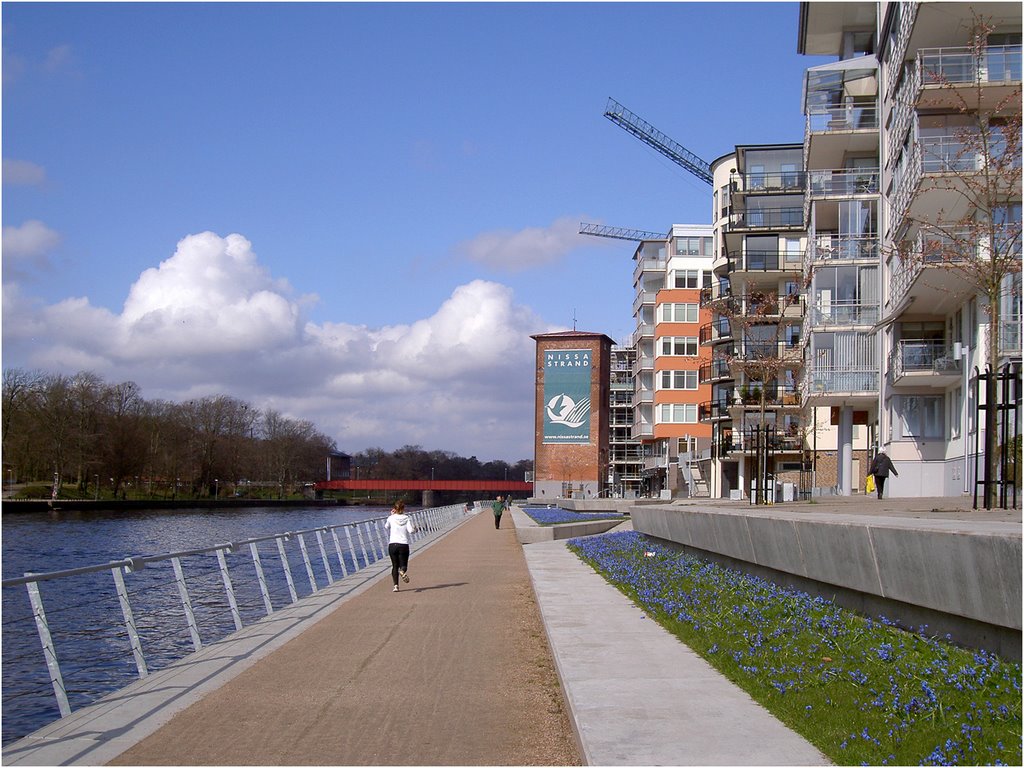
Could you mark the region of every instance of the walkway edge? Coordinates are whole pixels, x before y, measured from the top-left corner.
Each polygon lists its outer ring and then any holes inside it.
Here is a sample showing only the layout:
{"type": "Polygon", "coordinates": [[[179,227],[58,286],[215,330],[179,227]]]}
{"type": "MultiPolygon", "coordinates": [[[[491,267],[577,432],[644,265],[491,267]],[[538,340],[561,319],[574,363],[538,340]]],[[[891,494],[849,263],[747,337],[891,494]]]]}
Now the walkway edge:
{"type": "Polygon", "coordinates": [[[782,723],[656,622],[559,541],[532,544],[523,548],[540,611],[584,761],[587,765],[829,765],[830,761],[812,745],[782,723]]]}
{"type": "MultiPolygon", "coordinates": [[[[248,626],[65,717],[53,722],[2,749],[2,765],[101,765],[107,763],[170,721],[174,715],[225,684],[262,659],[327,617],[343,604],[390,574],[391,562],[384,558],[248,626]]],[[[473,518],[470,514],[451,527],[417,543],[417,550],[422,552],[473,518]]]]}

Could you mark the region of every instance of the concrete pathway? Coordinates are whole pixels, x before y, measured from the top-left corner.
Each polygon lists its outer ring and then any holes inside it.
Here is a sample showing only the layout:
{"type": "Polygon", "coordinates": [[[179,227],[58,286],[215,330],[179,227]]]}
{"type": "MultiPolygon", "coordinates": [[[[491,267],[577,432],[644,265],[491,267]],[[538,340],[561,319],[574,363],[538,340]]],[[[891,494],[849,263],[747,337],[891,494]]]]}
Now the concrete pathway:
{"type": "Polygon", "coordinates": [[[562,541],[529,544],[524,550],[551,647],[587,765],[827,765],[831,762],[807,741],[789,729],[662,627],[644,615],[643,611],[568,550],[562,541]]]}

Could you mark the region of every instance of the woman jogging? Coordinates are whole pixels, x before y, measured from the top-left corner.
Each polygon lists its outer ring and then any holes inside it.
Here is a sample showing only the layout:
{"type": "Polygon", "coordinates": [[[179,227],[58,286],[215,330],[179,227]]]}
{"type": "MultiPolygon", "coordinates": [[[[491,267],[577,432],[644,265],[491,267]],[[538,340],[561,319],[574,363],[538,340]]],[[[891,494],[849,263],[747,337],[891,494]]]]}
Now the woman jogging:
{"type": "Polygon", "coordinates": [[[389,540],[388,551],[392,564],[393,592],[399,592],[399,577],[406,583],[409,583],[408,568],[411,536],[415,531],[411,518],[404,513],[405,502],[399,500],[393,505],[390,515],[385,521],[385,527],[389,532],[389,540]]]}

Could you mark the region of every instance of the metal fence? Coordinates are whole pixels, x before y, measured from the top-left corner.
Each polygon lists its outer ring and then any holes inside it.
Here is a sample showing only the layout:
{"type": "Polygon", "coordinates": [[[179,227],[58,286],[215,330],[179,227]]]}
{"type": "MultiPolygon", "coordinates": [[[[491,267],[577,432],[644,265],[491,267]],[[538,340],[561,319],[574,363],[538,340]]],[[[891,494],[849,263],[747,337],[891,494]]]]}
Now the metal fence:
{"type": "MultiPolygon", "coordinates": [[[[382,517],[353,523],[286,532],[176,552],[132,557],[96,565],[45,573],[31,573],[2,581],[3,590],[25,588],[28,596],[23,610],[5,611],[3,618],[4,658],[6,673],[3,699],[5,732],[11,716],[34,717],[38,727],[57,715],[45,690],[52,688],[60,718],[106,694],[173,662],[377,562],[387,558],[387,538],[382,517]],[[41,646],[31,650],[32,622],[41,646]],[[51,710],[45,719],[40,710],[51,710]]],[[[414,543],[454,526],[467,513],[463,504],[413,511],[414,543]]]]}

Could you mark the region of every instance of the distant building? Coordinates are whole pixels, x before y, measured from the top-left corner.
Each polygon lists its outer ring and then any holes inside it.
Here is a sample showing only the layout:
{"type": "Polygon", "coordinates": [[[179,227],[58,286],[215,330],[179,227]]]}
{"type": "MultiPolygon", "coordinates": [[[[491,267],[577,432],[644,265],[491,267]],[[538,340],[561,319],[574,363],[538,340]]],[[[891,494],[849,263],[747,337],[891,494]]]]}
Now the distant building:
{"type": "Polygon", "coordinates": [[[633,437],[636,347],[615,345],[611,349],[609,408],[610,429],[609,434],[609,473],[604,495],[616,498],[635,498],[640,495],[643,468],[642,443],[633,437]]]}
{"type": "Polygon", "coordinates": [[[604,334],[574,331],[532,335],[536,342],[536,363],[534,496],[540,499],[575,498],[595,498],[606,488],[610,465],[610,368],[613,340],[604,334]]]}

